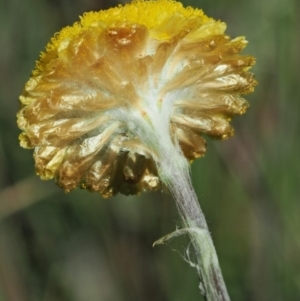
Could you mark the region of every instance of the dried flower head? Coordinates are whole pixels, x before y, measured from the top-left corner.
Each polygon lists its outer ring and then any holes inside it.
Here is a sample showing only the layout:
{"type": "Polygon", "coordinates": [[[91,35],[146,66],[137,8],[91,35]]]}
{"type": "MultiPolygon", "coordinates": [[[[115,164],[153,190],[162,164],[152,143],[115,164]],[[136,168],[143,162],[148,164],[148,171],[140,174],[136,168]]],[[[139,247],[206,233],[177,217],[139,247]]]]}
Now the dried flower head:
{"type": "Polygon", "coordinates": [[[142,191],[158,189],[161,185],[160,160],[163,155],[172,158],[174,150],[183,154],[190,161],[203,155],[206,149],[203,134],[223,139],[233,136],[233,130],[229,122],[234,115],[243,114],[249,105],[240,95],[252,92],[256,82],[248,70],[256,63],[253,57],[239,54],[248,42],[242,37],[232,39],[224,33],[226,28],[224,23],[205,16],[201,10],[183,7],[181,3],[168,0],[138,1],[104,11],[87,13],[74,25],[63,29],[53,37],[42,54],[20,98],[23,107],[18,113],[18,125],[21,130],[20,143],[23,148],[33,148],[37,174],[44,180],[55,178],[59,186],[68,191],[80,186],[100,193],[104,198],[120,192],[133,195],[142,191]]]}

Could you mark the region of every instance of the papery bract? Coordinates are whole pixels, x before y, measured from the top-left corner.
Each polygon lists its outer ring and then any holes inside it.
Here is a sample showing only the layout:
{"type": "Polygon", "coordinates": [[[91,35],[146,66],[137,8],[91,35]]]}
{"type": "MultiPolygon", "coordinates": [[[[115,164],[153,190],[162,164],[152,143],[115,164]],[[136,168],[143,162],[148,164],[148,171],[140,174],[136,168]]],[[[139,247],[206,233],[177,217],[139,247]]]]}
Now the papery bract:
{"type": "Polygon", "coordinates": [[[121,192],[125,194],[134,194],[147,190],[154,190],[161,187],[161,180],[158,174],[160,151],[159,143],[164,143],[165,138],[155,135],[160,131],[170,136],[173,144],[178,146],[186,158],[191,161],[205,153],[206,147],[202,134],[224,139],[234,135],[230,122],[231,118],[246,111],[248,104],[240,95],[251,92],[256,82],[248,69],[256,63],[253,57],[239,54],[248,42],[242,37],[231,39],[225,33],[226,25],[205,16],[201,10],[183,7],[181,3],[165,0],[152,1],[137,1],[105,11],[87,13],[71,27],[67,27],[53,37],[41,57],[20,98],[23,107],[18,114],[18,125],[21,130],[20,141],[22,147],[33,148],[37,174],[43,179],[54,179],[67,192],[79,186],[98,192],[105,197],[121,192]]]}

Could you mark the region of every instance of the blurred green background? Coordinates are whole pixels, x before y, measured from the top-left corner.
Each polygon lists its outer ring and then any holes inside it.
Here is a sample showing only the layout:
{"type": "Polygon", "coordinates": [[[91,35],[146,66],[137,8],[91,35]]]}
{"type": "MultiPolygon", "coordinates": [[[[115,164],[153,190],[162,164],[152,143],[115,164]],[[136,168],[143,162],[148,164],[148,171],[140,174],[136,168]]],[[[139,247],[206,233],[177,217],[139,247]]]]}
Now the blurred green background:
{"type": "MultiPolygon", "coordinates": [[[[188,242],[186,238],[178,239],[170,245],[152,248],[152,242],[174,230],[179,221],[173,201],[167,194],[149,193],[134,197],[117,196],[104,201],[99,195],[79,190],[66,194],[58,189],[53,182],[43,182],[34,175],[32,152],[19,148],[15,114],[19,108],[18,97],[34,66],[35,61],[52,35],[64,26],[71,24],[85,11],[97,10],[116,5],[118,1],[90,0],[0,0],[0,301],[78,301],[161,300],[183,301],[201,300],[196,272],[180,258],[188,242]]],[[[233,300],[266,301],[300,301],[300,221],[299,178],[300,90],[299,74],[300,64],[300,0],[294,0],[209,0],[188,0],[183,4],[201,7],[207,15],[226,22],[230,36],[245,35],[250,42],[245,52],[257,56],[257,64],[253,70],[259,83],[254,94],[247,97],[252,107],[244,117],[235,119],[236,137],[224,142],[208,140],[209,149],[206,156],[192,164],[193,182],[212,234],[229,292],[233,300]]]]}

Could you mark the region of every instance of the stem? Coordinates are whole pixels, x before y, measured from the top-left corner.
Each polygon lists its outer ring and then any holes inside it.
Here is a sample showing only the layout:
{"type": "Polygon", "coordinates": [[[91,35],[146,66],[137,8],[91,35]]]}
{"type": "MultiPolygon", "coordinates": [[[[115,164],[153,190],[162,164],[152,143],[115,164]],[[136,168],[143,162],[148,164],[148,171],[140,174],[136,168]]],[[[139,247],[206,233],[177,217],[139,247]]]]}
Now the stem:
{"type": "Polygon", "coordinates": [[[197,260],[196,267],[200,278],[201,290],[207,301],[230,301],[228,293],[223,279],[216,252],[208,228],[206,221],[191,183],[189,164],[182,153],[177,141],[171,140],[170,125],[172,107],[174,100],[174,95],[170,94],[165,97],[161,106],[151,105],[147,110],[147,120],[142,120],[142,127],[138,122],[139,136],[145,144],[150,146],[156,155],[155,159],[157,164],[159,177],[169,190],[174,198],[185,229],[177,231],[173,234],[169,235],[167,239],[163,238],[154,244],[160,243],[173,237],[186,233],[190,236],[197,260]],[[149,127],[148,119],[151,122],[149,127]]]}
{"type": "MultiPolygon", "coordinates": [[[[185,233],[188,233],[192,242],[197,258],[197,269],[200,279],[203,293],[207,301],[230,301],[230,299],[224,282],[215,248],[212,241],[205,218],[201,209],[196,195],[191,183],[189,168],[189,164],[177,148],[173,144],[173,151],[169,150],[161,150],[161,155],[159,169],[160,178],[168,188],[175,199],[178,210],[185,228],[185,233]]],[[[175,231],[174,236],[177,236],[175,231]]]]}

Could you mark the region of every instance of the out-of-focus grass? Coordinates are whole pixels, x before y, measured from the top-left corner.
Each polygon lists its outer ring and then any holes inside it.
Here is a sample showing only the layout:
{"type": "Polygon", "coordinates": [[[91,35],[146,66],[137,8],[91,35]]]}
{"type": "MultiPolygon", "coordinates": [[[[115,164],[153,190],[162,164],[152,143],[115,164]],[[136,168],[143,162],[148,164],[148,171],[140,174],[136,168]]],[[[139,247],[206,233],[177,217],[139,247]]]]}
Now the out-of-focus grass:
{"type": "MultiPolygon", "coordinates": [[[[194,271],[169,247],[152,247],[153,241],[174,230],[178,220],[172,200],[165,194],[156,193],[132,197],[118,196],[108,200],[80,190],[67,194],[53,188],[54,182],[44,183],[32,180],[33,170],[32,152],[23,150],[18,145],[15,114],[18,109],[18,97],[39,54],[55,31],[77,20],[78,15],[88,10],[96,10],[116,4],[108,1],[26,0],[0,0],[0,190],[0,216],[7,216],[0,221],[0,301],[62,300],[66,301],[97,300],[201,300],[197,287],[198,280],[194,271]]],[[[250,42],[245,51],[257,57],[257,66],[253,69],[259,82],[256,92],[248,97],[252,107],[245,116],[234,121],[236,130],[236,136],[226,142],[210,141],[208,155],[192,164],[193,181],[212,233],[232,300],[275,301],[280,300],[298,301],[300,297],[300,238],[299,165],[300,97],[299,78],[300,56],[299,20],[300,4],[297,0],[279,1],[241,0],[189,1],[184,4],[201,7],[209,15],[227,22],[230,36],[246,35],[250,42]]],[[[174,241],[172,247],[183,253],[187,240],[174,241]]]]}

